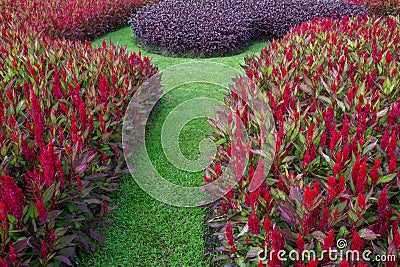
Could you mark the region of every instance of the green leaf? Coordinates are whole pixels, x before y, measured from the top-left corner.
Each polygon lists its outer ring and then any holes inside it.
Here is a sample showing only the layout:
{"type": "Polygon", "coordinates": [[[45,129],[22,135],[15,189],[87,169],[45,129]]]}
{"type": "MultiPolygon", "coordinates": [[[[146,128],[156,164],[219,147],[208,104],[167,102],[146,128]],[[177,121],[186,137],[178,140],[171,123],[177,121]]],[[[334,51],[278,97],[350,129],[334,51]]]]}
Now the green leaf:
{"type": "Polygon", "coordinates": [[[397,173],[392,174],[388,175],[382,177],[378,179],[377,184],[384,184],[389,182],[393,180],[397,175],[397,173]]]}
{"type": "Polygon", "coordinates": [[[356,222],[358,220],[358,216],[354,211],[350,210],[348,213],[349,216],[353,222],[356,222]]]}
{"type": "Polygon", "coordinates": [[[51,199],[54,193],[55,188],[55,184],[54,183],[44,192],[43,197],[43,202],[46,203],[51,199]]]}
{"type": "Polygon", "coordinates": [[[9,215],[7,216],[10,223],[12,224],[16,224],[17,222],[16,218],[14,217],[15,216],[9,215]]]}
{"type": "Polygon", "coordinates": [[[284,192],[276,188],[271,188],[271,195],[276,199],[280,199],[285,200],[286,198],[286,196],[284,192]]]}
{"type": "Polygon", "coordinates": [[[33,219],[38,217],[38,214],[35,203],[34,202],[30,202],[28,210],[28,216],[33,219]]]}
{"type": "Polygon", "coordinates": [[[347,236],[350,232],[348,230],[345,226],[341,226],[343,227],[340,227],[338,237],[343,237],[347,236]]]}

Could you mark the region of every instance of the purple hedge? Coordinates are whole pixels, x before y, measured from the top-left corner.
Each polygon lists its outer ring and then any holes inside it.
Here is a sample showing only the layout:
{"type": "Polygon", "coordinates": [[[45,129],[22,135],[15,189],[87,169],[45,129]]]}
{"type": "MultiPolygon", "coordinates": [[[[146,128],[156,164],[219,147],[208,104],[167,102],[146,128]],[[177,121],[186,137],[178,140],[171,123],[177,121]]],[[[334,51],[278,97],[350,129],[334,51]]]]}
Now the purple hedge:
{"type": "Polygon", "coordinates": [[[318,17],[331,18],[340,18],[346,16],[364,15],[367,9],[359,5],[352,3],[329,0],[324,1],[306,0],[284,0],[280,1],[264,0],[250,0],[246,1],[238,0],[217,1],[207,0],[167,0],[140,9],[131,17],[130,22],[134,34],[142,44],[153,51],[183,56],[202,56],[207,57],[233,54],[239,52],[251,42],[258,39],[267,37],[278,38],[282,36],[290,29],[295,26],[318,17]]]}

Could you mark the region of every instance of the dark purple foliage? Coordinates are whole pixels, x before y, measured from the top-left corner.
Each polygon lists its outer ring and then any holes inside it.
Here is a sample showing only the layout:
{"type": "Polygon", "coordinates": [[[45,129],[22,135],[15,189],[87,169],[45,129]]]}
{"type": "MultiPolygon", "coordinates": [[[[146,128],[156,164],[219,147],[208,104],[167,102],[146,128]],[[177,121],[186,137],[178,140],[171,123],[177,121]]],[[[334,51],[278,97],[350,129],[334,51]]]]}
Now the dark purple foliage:
{"type": "Polygon", "coordinates": [[[281,0],[277,1],[269,0],[228,0],[224,1],[202,0],[167,0],[140,9],[131,18],[130,23],[135,35],[144,46],[159,52],[168,52],[175,55],[200,56],[213,56],[233,54],[240,51],[252,41],[265,37],[279,38],[294,26],[298,25],[305,21],[311,20],[318,17],[332,18],[340,18],[346,16],[362,15],[366,13],[365,8],[356,4],[332,0],[281,0]]]}

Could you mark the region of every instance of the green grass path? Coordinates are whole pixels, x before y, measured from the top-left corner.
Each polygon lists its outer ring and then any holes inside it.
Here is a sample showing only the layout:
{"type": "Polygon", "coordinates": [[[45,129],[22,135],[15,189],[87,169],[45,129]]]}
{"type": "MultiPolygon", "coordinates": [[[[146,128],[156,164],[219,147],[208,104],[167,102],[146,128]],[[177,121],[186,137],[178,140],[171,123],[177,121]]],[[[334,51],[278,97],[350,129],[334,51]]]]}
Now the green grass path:
{"type": "MultiPolygon", "coordinates": [[[[160,266],[210,266],[209,259],[205,258],[205,243],[204,236],[207,229],[203,224],[206,216],[204,209],[196,208],[179,208],[167,205],[156,200],[145,193],[135,182],[131,176],[127,175],[121,179],[121,188],[114,196],[114,204],[119,207],[110,216],[112,222],[106,232],[107,242],[101,245],[97,251],[88,255],[82,265],[87,266],[141,266],[145,267],[160,266]]],[[[170,164],[162,152],[161,137],[162,124],[171,110],[179,104],[194,97],[208,97],[222,100],[227,90],[211,85],[201,83],[182,86],[166,94],[151,116],[146,133],[146,143],[149,155],[153,164],[161,175],[166,179],[177,184],[189,186],[203,184],[203,172],[189,173],[177,169],[170,164]]],[[[180,147],[183,154],[189,159],[196,159],[199,155],[198,144],[210,132],[211,128],[205,119],[197,119],[186,124],[180,134],[180,147]]],[[[104,39],[110,39],[114,42],[127,47],[128,51],[138,52],[138,48],[129,27],[109,34],[94,42],[97,46],[104,39]]],[[[253,45],[244,53],[229,57],[204,59],[206,61],[221,63],[240,70],[245,54],[259,53],[268,43],[258,43],[253,45]]],[[[192,61],[196,59],[167,57],[161,55],[148,53],[142,50],[142,54],[150,57],[152,61],[161,71],[174,65],[192,61]]]]}

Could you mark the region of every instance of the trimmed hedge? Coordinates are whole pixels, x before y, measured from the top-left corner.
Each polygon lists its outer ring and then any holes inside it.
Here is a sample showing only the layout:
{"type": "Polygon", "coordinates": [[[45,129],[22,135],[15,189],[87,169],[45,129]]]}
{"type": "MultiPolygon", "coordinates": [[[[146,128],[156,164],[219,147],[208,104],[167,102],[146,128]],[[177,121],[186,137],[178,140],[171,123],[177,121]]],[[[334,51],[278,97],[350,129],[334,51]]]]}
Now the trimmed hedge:
{"type": "MultiPolygon", "coordinates": [[[[400,249],[400,195],[400,142],[400,97],[399,46],[400,24],[398,18],[361,18],[345,19],[335,21],[323,20],[306,23],[294,28],[281,40],[272,42],[258,57],[250,56],[246,58],[244,67],[247,77],[255,83],[265,96],[272,110],[276,128],[276,150],[270,172],[256,191],[250,192],[249,185],[259,167],[260,143],[263,136],[255,119],[257,113],[242,99],[250,99],[250,88],[239,80],[234,85],[235,91],[226,97],[226,102],[234,114],[240,117],[246,127],[251,143],[250,163],[238,185],[230,190],[226,196],[212,207],[214,212],[207,222],[213,227],[223,246],[215,249],[215,253],[224,253],[215,259],[250,266],[283,266],[276,253],[282,248],[288,252],[293,249],[300,254],[306,249],[320,252],[336,246],[336,241],[341,238],[347,240],[353,250],[363,251],[367,249],[372,251],[371,260],[376,254],[399,255],[400,249]],[[258,260],[257,253],[262,248],[276,251],[266,262],[258,260]]],[[[212,122],[215,129],[213,137],[220,146],[218,159],[206,174],[208,181],[218,179],[216,168],[224,168],[233,158],[233,142],[225,132],[229,127],[229,120],[218,119],[212,122]]],[[[305,266],[317,266],[317,262],[289,261],[284,265],[305,266]]],[[[350,263],[343,260],[339,266],[367,266],[362,263],[350,263]]],[[[326,257],[318,262],[318,266],[327,266],[333,263],[326,257]]],[[[385,266],[396,266],[396,262],[388,261],[385,266]]]]}
{"type": "Polygon", "coordinates": [[[239,0],[218,1],[206,0],[167,0],[140,9],[131,18],[130,23],[134,34],[144,46],[155,51],[175,55],[212,57],[211,56],[227,55],[239,52],[251,42],[259,38],[272,37],[277,38],[281,37],[291,28],[303,22],[319,17],[330,18],[340,18],[344,16],[362,15],[367,12],[362,6],[351,3],[332,0],[317,1],[313,0],[286,0],[282,1],[262,0],[249,0],[245,1],[239,0]]]}
{"type": "MultiPolygon", "coordinates": [[[[107,195],[116,188],[119,174],[125,163],[122,152],[121,143],[122,120],[124,116],[124,109],[128,104],[132,95],[144,81],[157,73],[157,68],[153,67],[148,58],[126,52],[126,48],[104,42],[100,48],[93,48],[91,43],[51,38],[39,32],[45,25],[35,28],[21,19],[29,15],[12,13],[2,10],[0,28],[0,216],[0,266],[59,266],[76,265],[76,248],[92,250],[95,246],[94,240],[104,241],[104,237],[99,229],[99,224],[114,207],[109,207],[110,199],[107,195]]],[[[145,97],[159,92],[143,92],[145,97]]]]}

